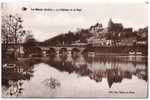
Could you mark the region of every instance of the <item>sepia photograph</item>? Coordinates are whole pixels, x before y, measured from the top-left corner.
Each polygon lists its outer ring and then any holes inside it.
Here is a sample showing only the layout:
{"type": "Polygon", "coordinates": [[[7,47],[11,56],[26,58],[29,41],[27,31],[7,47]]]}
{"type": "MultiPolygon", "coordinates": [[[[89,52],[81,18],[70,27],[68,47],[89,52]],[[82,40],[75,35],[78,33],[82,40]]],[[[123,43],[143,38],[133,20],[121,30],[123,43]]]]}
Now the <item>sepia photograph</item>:
{"type": "Polygon", "coordinates": [[[21,1],[19,2],[1,2],[1,56],[1,97],[4,98],[148,98],[148,2],[74,2],[29,2],[21,1]]]}

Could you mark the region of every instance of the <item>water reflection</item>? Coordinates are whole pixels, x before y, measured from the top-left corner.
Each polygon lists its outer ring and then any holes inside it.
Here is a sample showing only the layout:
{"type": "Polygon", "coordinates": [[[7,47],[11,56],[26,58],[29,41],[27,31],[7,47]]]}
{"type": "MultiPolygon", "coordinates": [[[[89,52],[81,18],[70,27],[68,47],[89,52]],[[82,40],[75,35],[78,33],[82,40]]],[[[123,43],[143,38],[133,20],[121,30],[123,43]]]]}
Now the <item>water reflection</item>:
{"type": "MultiPolygon", "coordinates": [[[[24,84],[20,81],[13,81],[9,80],[9,82],[8,82],[10,86],[7,91],[6,94],[8,96],[16,97],[21,95],[23,92],[22,84],[24,84]]],[[[3,87],[3,89],[5,88],[7,87],[3,87]]]]}
{"type": "Polygon", "coordinates": [[[15,61],[11,62],[11,64],[7,63],[9,64],[4,64],[2,68],[2,84],[4,87],[3,86],[4,91],[6,89],[8,89],[6,93],[5,94],[5,95],[14,97],[18,96],[22,94],[23,88],[21,87],[23,83],[22,80],[30,80],[33,75],[34,71],[33,70],[33,65],[37,63],[36,61],[15,61]]]}
{"type": "MultiPolygon", "coordinates": [[[[143,81],[147,82],[147,58],[145,57],[139,57],[119,56],[108,56],[86,57],[82,55],[75,56],[61,55],[62,56],[49,57],[48,60],[42,60],[38,61],[32,60],[27,60],[20,62],[19,60],[13,63],[17,66],[13,69],[9,69],[9,70],[5,68],[2,69],[2,76],[3,94],[5,97],[14,96],[14,97],[19,96],[27,96],[26,92],[24,92],[28,90],[32,93],[29,93],[33,95],[35,91],[32,91],[32,87],[34,90],[37,84],[37,87],[41,88],[41,94],[42,90],[47,90],[47,88],[42,87],[40,83],[47,79],[47,86],[52,87],[57,85],[61,87],[60,89],[66,91],[66,88],[70,88],[69,85],[65,88],[63,88],[63,83],[62,79],[58,80],[62,83],[57,82],[57,78],[59,78],[60,77],[55,78],[56,75],[57,77],[57,73],[51,77],[50,78],[50,73],[56,72],[55,71],[55,70],[52,72],[53,69],[48,69],[52,67],[60,71],[59,74],[65,74],[62,72],[67,72],[71,74],[75,73],[82,77],[88,77],[90,80],[90,82],[95,81],[96,83],[100,83],[103,84],[103,81],[106,81],[105,86],[104,86],[105,88],[107,83],[108,88],[107,90],[111,89],[115,83],[119,83],[121,87],[121,83],[125,83],[124,80],[126,79],[130,80],[134,83],[134,78],[136,77],[139,81],[143,81]],[[38,63],[45,63],[49,65],[49,68],[45,67],[45,65],[41,65],[38,63]],[[51,79],[56,81],[56,85],[55,82],[48,81],[48,79],[52,80],[51,79]],[[27,89],[27,87],[28,86],[31,88],[27,89]]],[[[56,90],[52,95],[48,94],[43,94],[42,96],[44,97],[48,95],[48,97],[53,97],[53,95],[58,96],[64,94],[62,93],[55,95],[56,90]]],[[[67,77],[71,77],[67,73],[67,77]]],[[[63,80],[67,79],[64,76],[63,80]]],[[[50,91],[45,92],[49,94],[50,91]]],[[[71,81],[66,81],[71,83],[72,85],[71,81]]],[[[85,82],[86,83],[87,82],[83,80],[83,82],[85,82]]],[[[70,84],[65,82],[64,82],[66,84],[70,84]]]]}
{"type": "Polygon", "coordinates": [[[107,56],[91,57],[92,58],[87,57],[83,57],[81,54],[80,56],[72,57],[72,59],[68,60],[66,56],[59,58],[51,58],[49,62],[48,63],[49,65],[54,67],[62,71],[66,71],[72,73],[70,72],[75,72],[83,76],[87,75],[89,77],[97,82],[101,82],[103,77],[107,78],[110,89],[113,84],[118,82],[119,83],[124,79],[132,79],[133,74],[134,75],[138,77],[140,79],[147,81],[147,65],[146,58],[144,57],[139,57],[117,56],[119,57],[113,56],[107,57],[107,56]],[[137,59],[139,60],[134,60],[137,59]]]}

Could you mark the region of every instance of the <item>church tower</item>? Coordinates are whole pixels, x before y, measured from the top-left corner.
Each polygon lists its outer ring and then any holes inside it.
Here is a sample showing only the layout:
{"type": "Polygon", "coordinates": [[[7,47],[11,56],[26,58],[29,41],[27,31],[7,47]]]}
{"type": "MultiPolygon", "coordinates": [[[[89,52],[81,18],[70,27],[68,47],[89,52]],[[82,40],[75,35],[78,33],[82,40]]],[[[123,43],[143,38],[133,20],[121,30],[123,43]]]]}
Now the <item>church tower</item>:
{"type": "Polygon", "coordinates": [[[113,22],[111,18],[110,17],[108,24],[108,31],[111,31],[113,26],[113,22]]]}

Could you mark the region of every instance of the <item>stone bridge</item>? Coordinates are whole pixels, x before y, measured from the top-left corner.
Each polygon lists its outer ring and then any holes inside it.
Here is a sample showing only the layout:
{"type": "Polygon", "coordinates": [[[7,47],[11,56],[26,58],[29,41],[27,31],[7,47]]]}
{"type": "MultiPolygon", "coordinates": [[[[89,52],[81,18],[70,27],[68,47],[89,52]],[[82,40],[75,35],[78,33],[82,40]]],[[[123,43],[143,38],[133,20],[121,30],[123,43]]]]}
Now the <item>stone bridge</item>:
{"type": "MultiPolygon", "coordinates": [[[[75,46],[77,45],[73,46],[42,46],[38,45],[36,46],[30,47],[33,54],[38,54],[38,53],[43,55],[41,56],[46,56],[56,54],[56,55],[65,54],[63,53],[67,54],[71,54],[76,53],[80,54],[84,51],[86,47],[84,46],[75,46]]],[[[16,49],[16,51],[20,51],[20,49],[21,47],[21,51],[25,53],[29,53],[24,51],[25,50],[22,50],[26,48],[23,48],[23,44],[2,44],[2,48],[7,48],[5,47],[9,48],[16,49]]]]}
{"type": "Polygon", "coordinates": [[[56,46],[48,46],[50,47],[37,46],[36,48],[42,51],[42,55],[44,56],[51,55],[55,54],[58,55],[64,54],[71,55],[75,53],[78,54],[82,54],[85,49],[85,47],[73,46],[58,46],[60,47],[56,46]]]}

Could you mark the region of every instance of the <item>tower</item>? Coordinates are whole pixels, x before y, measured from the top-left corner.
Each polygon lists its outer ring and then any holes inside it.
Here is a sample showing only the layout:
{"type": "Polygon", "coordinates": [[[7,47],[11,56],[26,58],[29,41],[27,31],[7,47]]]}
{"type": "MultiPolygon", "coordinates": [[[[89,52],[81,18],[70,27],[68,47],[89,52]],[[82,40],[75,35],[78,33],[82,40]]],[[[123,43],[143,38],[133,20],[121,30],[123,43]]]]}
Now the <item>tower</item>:
{"type": "Polygon", "coordinates": [[[111,18],[110,17],[108,24],[108,31],[111,31],[113,26],[113,22],[111,18]]]}

